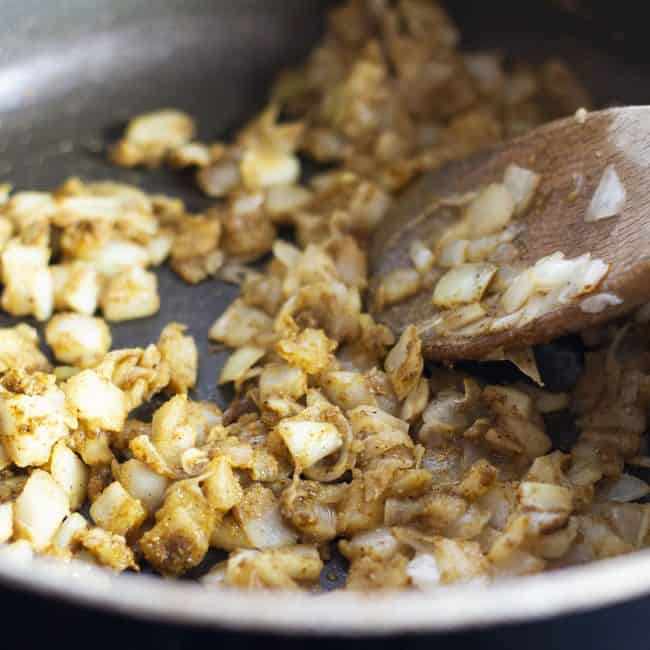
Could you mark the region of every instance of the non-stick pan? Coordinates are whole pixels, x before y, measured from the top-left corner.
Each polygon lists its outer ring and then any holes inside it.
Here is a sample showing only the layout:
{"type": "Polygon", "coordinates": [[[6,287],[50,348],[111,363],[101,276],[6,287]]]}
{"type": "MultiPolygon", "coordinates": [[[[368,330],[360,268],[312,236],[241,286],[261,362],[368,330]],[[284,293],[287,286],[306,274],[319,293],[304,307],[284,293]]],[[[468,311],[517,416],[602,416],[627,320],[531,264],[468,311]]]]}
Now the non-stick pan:
{"type": "MultiPolygon", "coordinates": [[[[194,210],[207,204],[187,178],[162,172],[124,171],[106,163],[105,148],[131,115],[161,107],[177,107],[195,115],[206,139],[225,137],[263,104],[270,80],[279,69],[301,59],[322,30],[326,0],[0,0],[0,182],[10,181],[19,189],[49,189],[73,174],[90,179],[116,179],[182,196],[194,210]]],[[[450,588],[429,594],[367,596],[336,591],[322,595],[220,593],[189,581],[173,582],[146,575],[114,577],[39,560],[26,566],[0,562],[0,580],[20,588],[149,619],[278,632],[362,635],[441,631],[538,619],[603,606],[650,593],[650,553],[639,554],[503,584],[485,590],[450,588]]],[[[513,57],[536,61],[551,56],[565,57],[592,92],[597,105],[648,103],[650,62],[634,36],[640,21],[627,21],[635,3],[622,1],[604,24],[599,18],[604,2],[555,3],[458,0],[449,4],[470,48],[498,49],[513,57]],[[572,5],[578,13],[567,13],[561,4],[572,5]]],[[[155,340],[164,324],[174,319],[188,323],[201,352],[200,378],[195,397],[225,403],[228,396],[216,388],[216,377],[225,354],[209,348],[206,330],[235,295],[234,288],[214,280],[189,288],[165,267],[158,272],[163,305],[157,317],[113,326],[114,346],[143,345],[155,340]]],[[[339,579],[327,582],[332,587],[341,582],[343,568],[335,562],[326,571],[339,579]]],[[[0,327],[12,321],[2,314],[0,327]]]]}

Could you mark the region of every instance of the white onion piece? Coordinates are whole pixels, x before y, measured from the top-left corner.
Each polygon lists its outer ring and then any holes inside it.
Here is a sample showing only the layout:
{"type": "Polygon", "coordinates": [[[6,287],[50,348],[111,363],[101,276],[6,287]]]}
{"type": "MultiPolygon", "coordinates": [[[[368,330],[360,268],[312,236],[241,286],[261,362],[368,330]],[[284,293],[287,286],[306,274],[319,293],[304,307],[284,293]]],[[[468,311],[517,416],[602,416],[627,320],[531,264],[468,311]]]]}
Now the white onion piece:
{"type": "Polygon", "coordinates": [[[492,319],[489,326],[490,332],[495,332],[504,331],[516,326],[521,319],[523,314],[522,314],[521,310],[496,318],[492,319]]]}
{"type": "Polygon", "coordinates": [[[547,257],[541,259],[533,266],[533,279],[536,289],[542,291],[550,291],[570,282],[571,282],[579,268],[580,258],[573,260],[569,260],[561,253],[555,253],[547,257]]]}
{"type": "Polygon", "coordinates": [[[424,244],[421,240],[414,240],[411,244],[409,250],[409,254],[414,266],[420,274],[424,274],[431,270],[434,264],[435,259],[433,253],[429,247],[424,244]]]}
{"type": "Polygon", "coordinates": [[[224,160],[218,162],[213,165],[203,168],[198,172],[197,179],[201,188],[208,196],[215,197],[221,197],[226,195],[240,183],[241,179],[239,167],[235,161],[231,160],[224,160]]]}
{"type": "Polygon", "coordinates": [[[454,194],[443,197],[439,202],[440,206],[447,207],[462,207],[469,204],[477,198],[478,194],[476,191],[470,191],[460,194],[454,194]]]}
{"type": "Polygon", "coordinates": [[[479,320],[467,325],[455,329],[454,333],[458,336],[462,336],[466,337],[471,336],[476,336],[487,333],[490,329],[491,322],[491,318],[483,318],[479,320]]]}
{"type": "Polygon", "coordinates": [[[533,279],[532,269],[527,269],[518,275],[512,280],[510,285],[503,294],[501,298],[501,303],[508,314],[512,314],[521,308],[535,291],[535,285],[533,279]]]}
{"type": "Polygon", "coordinates": [[[493,183],[482,190],[477,197],[467,208],[465,217],[469,226],[469,232],[476,237],[480,237],[498,232],[508,225],[515,211],[515,200],[504,184],[493,183]]]}
{"type": "Polygon", "coordinates": [[[458,330],[476,322],[488,314],[481,304],[477,302],[450,310],[445,313],[434,321],[434,327],[441,331],[448,330],[458,330]]]}
{"type": "Polygon", "coordinates": [[[349,542],[349,546],[350,550],[361,555],[369,555],[384,560],[390,559],[399,549],[400,545],[398,541],[393,535],[390,529],[386,527],[380,527],[354,536],[349,542]]]}
{"type": "Polygon", "coordinates": [[[383,305],[390,305],[401,301],[415,294],[419,291],[421,283],[421,277],[417,270],[412,268],[404,268],[402,269],[396,269],[382,278],[381,284],[379,289],[380,303],[383,305]]]}
{"type": "Polygon", "coordinates": [[[605,170],[598,186],[591,200],[587,213],[585,217],[585,221],[592,222],[602,219],[613,217],[620,214],[625,204],[627,194],[613,165],[609,165],[605,170]]]}
{"type": "Polygon", "coordinates": [[[276,259],[289,269],[293,267],[297,264],[301,254],[301,251],[290,243],[277,238],[273,244],[273,253],[276,259]]]}
{"type": "Polygon", "coordinates": [[[574,116],[576,120],[579,124],[583,124],[585,123],[587,118],[588,112],[584,107],[581,107],[576,110],[574,116]]]}
{"type": "Polygon", "coordinates": [[[512,313],[520,309],[525,305],[525,318],[527,322],[550,310],[558,303],[568,303],[576,297],[593,291],[608,273],[609,265],[599,259],[592,260],[589,254],[573,259],[566,259],[562,253],[558,252],[539,260],[534,266],[518,275],[502,295],[501,302],[507,313],[512,313]],[[547,294],[543,297],[538,293],[547,294]]]}
{"type": "Polygon", "coordinates": [[[419,553],[407,564],[406,572],[412,583],[416,587],[424,590],[434,588],[440,586],[440,572],[435,557],[427,553],[419,553]]]}
{"type": "Polygon", "coordinates": [[[268,190],[265,206],[267,210],[272,217],[276,217],[280,215],[287,215],[305,206],[312,199],[312,193],[307,189],[298,185],[275,185],[268,190]]]}
{"type": "MultiPolygon", "coordinates": [[[[499,293],[508,289],[510,285],[521,272],[521,269],[505,264],[501,264],[492,282],[491,287],[492,290],[499,293]]],[[[490,262],[494,262],[491,258],[490,262]]]]}
{"type": "Polygon", "coordinates": [[[277,432],[284,441],[292,456],[296,465],[302,469],[308,469],[322,459],[338,450],[343,445],[343,438],[337,427],[332,424],[324,422],[302,421],[296,421],[282,420],[277,427],[277,432]]]}
{"type": "Polygon", "coordinates": [[[516,215],[520,215],[524,213],[530,205],[541,180],[541,176],[531,170],[512,164],[507,167],[504,176],[504,185],[513,198],[515,206],[514,209],[516,215]]]}
{"type": "Polygon", "coordinates": [[[632,475],[623,473],[619,479],[600,490],[599,494],[599,498],[606,501],[625,502],[635,501],[649,494],[650,492],[650,486],[644,481],[632,475]]]}
{"type": "Polygon", "coordinates": [[[558,302],[558,290],[545,295],[543,294],[534,294],[524,307],[520,324],[522,326],[543,315],[553,310],[556,306],[558,302]]]}
{"type": "Polygon", "coordinates": [[[515,365],[521,372],[527,376],[539,386],[544,386],[533,351],[532,347],[519,348],[506,350],[500,349],[494,351],[489,357],[485,357],[485,360],[489,360],[508,361],[515,365]]]}
{"type": "Polygon", "coordinates": [[[600,293],[588,297],[582,300],[580,307],[583,312],[591,314],[595,314],[600,313],[610,306],[616,306],[622,304],[622,299],[614,294],[606,293],[600,293]]]}
{"type": "Polygon", "coordinates": [[[565,304],[571,301],[577,296],[589,293],[594,290],[607,274],[609,269],[609,265],[600,259],[591,260],[589,253],[571,261],[575,263],[574,270],[569,281],[560,292],[558,297],[558,301],[565,304]]]}
{"type": "Polygon", "coordinates": [[[487,259],[496,249],[501,242],[500,241],[499,235],[494,234],[470,241],[467,250],[466,254],[468,262],[478,262],[487,259]]]}
{"type": "Polygon", "coordinates": [[[219,379],[219,386],[231,382],[236,382],[243,378],[247,371],[255,365],[266,353],[264,349],[251,346],[244,346],[239,348],[230,355],[221,372],[219,379]]]}
{"type": "Polygon", "coordinates": [[[585,269],[583,283],[583,288],[581,293],[585,293],[591,291],[602,281],[609,271],[609,264],[600,259],[591,260],[590,255],[586,255],[588,263],[585,269]]]}
{"type": "Polygon", "coordinates": [[[433,301],[435,305],[448,308],[479,301],[487,289],[497,270],[495,265],[477,263],[475,264],[464,264],[451,269],[440,278],[434,290],[433,301]]]}
{"type": "Polygon", "coordinates": [[[467,252],[470,241],[463,239],[457,239],[443,246],[439,252],[437,262],[438,266],[445,268],[452,268],[464,263],[467,258],[467,252]]]}

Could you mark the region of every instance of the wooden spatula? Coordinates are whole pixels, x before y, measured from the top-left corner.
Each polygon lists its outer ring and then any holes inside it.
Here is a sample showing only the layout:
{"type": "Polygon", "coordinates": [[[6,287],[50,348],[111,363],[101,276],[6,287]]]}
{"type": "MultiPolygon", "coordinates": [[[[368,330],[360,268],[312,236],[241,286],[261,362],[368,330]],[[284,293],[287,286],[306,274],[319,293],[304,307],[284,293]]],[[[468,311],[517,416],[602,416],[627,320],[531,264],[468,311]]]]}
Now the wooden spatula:
{"type": "Polygon", "coordinates": [[[575,332],[629,312],[650,299],[650,107],[624,107],[577,115],[545,125],[517,139],[425,175],[405,191],[374,235],[370,251],[372,304],[379,304],[374,316],[399,333],[412,323],[418,328],[426,357],[438,360],[481,359],[498,348],[512,348],[544,342],[566,333],[575,332]],[[535,200],[520,220],[525,226],[513,242],[521,253],[518,262],[529,268],[542,258],[560,252],[572,259],[588,253],[610,265],[607,275],[594,292],[605,297],[599,310],[585,310],[581,298],[561,304],[526,323],[495,332],[455,333],[438,331],[439,313],[433,308],[431,286],[400,302],[382,307],[376,295],[383,279],[393,270],[413,267],[410,250],[413,240],[426,241],[435,248],[435,234],[443,217],[440,205],[445,203],[445,197],[456,197],[502,180],[506,167],[513,164],[532,170],[542,176],[535,200]],[[608,168],[614,169],[626,197],[617,215],[591,222],[587,216],[593,208],[593,198],[608,168]]]}

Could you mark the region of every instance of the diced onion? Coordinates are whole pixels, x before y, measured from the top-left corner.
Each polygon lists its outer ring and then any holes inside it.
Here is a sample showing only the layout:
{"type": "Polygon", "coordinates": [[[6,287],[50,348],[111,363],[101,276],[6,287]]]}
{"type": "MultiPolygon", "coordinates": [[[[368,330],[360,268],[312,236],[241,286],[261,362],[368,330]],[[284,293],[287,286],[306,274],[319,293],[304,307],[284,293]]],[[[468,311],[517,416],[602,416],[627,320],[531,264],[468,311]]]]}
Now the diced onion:
{"type": "Polygon", "coordinates": [[[214,165],[203,168],[198,172],[197,180],[201,188],[208,196],[218,198],[226,195],[236,187],[241,181],[240,171],[236,162],[231,160],[218,161],[214,165]]]}
{"type": "Polygon", "coordinates": [[[468,207],[466,213],[466,218],[469,226],[469,230],[473,236],[479,237],[495,233],[501,230],[510,222],[515,210],[515,200],[505,185],[494,183],[486,187],[468,207]]]}
{"type": "Polygon", "coordinates": [[[334,425],[322,422],[296,421],[283,420],[278,426],[277,430],[287,446],[296,464],[305,470],[340,448],[343,443],[341,434],[334,425]]]}
{"type": "Polygon", "coordinates": [[[587,118],[588,112],[585,107],[581,107],[576,110],[574,116],[576,120],[579,124],[583,124],[585,123],[587,118]]]}
{"type": "Polygon", "coordinates": [[[600,313],[609,307],[617,306],[623,303],[622,299],[614,294],[606,293],[599,293],[583,299],[580,305],[581,311],[591,314],[595,314],[600,313]]]}
{"type": "Polygon", "coordinates": [[[644,481],[632,475],[624,473],[613,483],[604,488],[599,492],[599,496],[602,500],[620,502],[628,502],[635,501],[644,497],[650,493],[650,486],[644,481]]]}
{"type": "Polygon", "coordinates": [[[476,263],[474,264],[464,264],[451,269],[440,278],[434,290],[433,301],[435,305],[448,308],[475,302],[481,300],[497,270],[496,266],[489,264],[476,263]]]}
{"type": "Polygon", "coordinates": [[[464,239],[458,239],[450,242],[442,247],[439,252],[437,262],[438,266],[445,268],[452,268],[465,262],[467,258],[467,253],[470,242],[464,239]]]}
{"type": "Polygon", "coordinates": [[[421,240],[414,240],[411,244],[409,251],[411,260],[419,273],[423,274],[429,271],[433,267],[434,261],[434,255],[430,248],[425,245],[421,240]]]}
{"type": "Polygon", "coordinates": [[[416,269],[410,268],[396,269],[382,278],[380,289],[378,293],[380,301],[383,305],[390,305],[401,301],[416,294],[419,290],[421,281],[420,275],[416,269]]]}
{"type": "Polygon", "coordinates": [[[474,303],[462,306],[448,311],[435,321],[435,326],[439,331],[446,330],[458,330],[474,323],[485,316],[487,312],[480,303],[474,303]]]}
{"type": "Polygon", "coordinates": [[[226,363],[223,368],[219,378],[219,385],[238,381],[244,377],[245,373],[257,363],[265,354],[265,349],[250,346],[245,346],[238,349],[230,355],[226,363]]]}
{"type": "Polygon", "coordinates": [[[531,270],[527,269],[520,274],[513,280],[508,288],[501,297],[501,303],[508,314],[515,312],[523,306],[534,291],[535,287],[531,270]]]}
{"type": "Polygon", "coordinates": [[[413,585],[420,589],[429,589],[440,586],[440,572],[435,557],[427,553],[419,553],[407,564],[407,574],[413,585]]]}
{"type": "Polygon", "coordinates": [[[504,184],[508,191],[514,199],[514,211],[516,215],[520,215],[524,213],[532,201],[541,179],[540,175],[530,170],[511,163],[504,173],[504,184]]]}
{"type": "Polygon", "coordinates": [[[592,222],[616,216],[621,212],[625,204],[627,193],[613,165],[609,165],[605,170],[598,186],[591,200],[587,213],[585,217],[585,221],[592,222]]]}

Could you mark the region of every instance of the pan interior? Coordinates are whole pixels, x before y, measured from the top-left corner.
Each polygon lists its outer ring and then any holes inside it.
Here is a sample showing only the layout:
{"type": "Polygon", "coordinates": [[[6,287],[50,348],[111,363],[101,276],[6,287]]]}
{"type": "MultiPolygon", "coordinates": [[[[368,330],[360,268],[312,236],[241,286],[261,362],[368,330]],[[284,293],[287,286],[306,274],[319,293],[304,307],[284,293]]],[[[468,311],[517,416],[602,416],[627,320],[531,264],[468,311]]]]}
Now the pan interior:
{"type": "MultiPolygon", "coordinates": [[[[10,182],[18,189],[50,189],[72,175],[90,179],[115,179],[184,198],[193,211],[210,204],[193,187],[190,177],[161,171],[123,170],[106,163],[106,145],[118,135],[127,118],[160,107],[176,107],[196,116],[202,139],[222,139],[264,104],[269,82],[279,69],[303,59],[323,29],[328,0],[240,0],[233,2],[226,0],[160,0],[153,5],[145,0],[67,0],[55,3],[0,1],[3,18],[0,31],[0,182],[10,182]]],[[[591,90],[598,106],[643,102],[644,67],[632,58],[596,45],[590,34],[545,6],[503,1],[487,3],[451,2],[449,8],[462,29],[468,49],[503,50],[507,56],[536,61],[556,55],[568,61],[591,90]]],[[[227,354],[208,345],[206,330],[236,294],[236,289],[214,279],[190,288],[166,267],[158,271],[162,303],[160,312],[153,318],[112,325],[114,347],[131,347],[155,341],[165,324],[175,319],[187,324],[198,345],[201,359],[199,381],[194,397],[225,405],[229,396],[216,386],[216,379],[227,354]]],[[[342,565],[336,562],[325,571],[340,584],[342,565]]],[[[0,328],[16,321],[0,313],[0,328]]]]}

